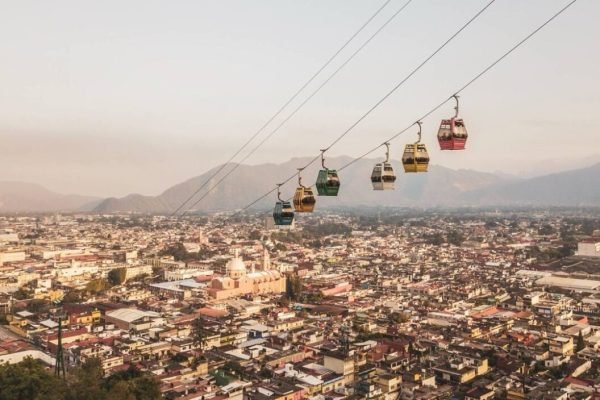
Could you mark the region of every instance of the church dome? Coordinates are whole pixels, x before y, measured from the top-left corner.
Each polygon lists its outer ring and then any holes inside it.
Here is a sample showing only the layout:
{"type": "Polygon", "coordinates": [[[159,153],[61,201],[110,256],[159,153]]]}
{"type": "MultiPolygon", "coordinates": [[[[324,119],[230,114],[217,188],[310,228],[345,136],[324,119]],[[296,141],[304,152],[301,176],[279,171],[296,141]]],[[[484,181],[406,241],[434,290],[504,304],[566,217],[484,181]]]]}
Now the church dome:
{"type": "Polygon", "coordinates": [[[228,262],[226,267],[229,274],[232,275],[241,275],[246,273],[246,267],[243,261],[239,255],[236,250],[236,253],[234,257],[228,262]]]}

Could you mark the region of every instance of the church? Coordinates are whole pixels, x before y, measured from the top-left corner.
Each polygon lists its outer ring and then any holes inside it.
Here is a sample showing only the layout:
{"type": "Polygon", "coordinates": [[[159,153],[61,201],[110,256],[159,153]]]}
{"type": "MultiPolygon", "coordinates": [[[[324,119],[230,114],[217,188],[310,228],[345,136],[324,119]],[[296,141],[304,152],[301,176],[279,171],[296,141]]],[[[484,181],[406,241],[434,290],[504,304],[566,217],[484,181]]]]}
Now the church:
{"type": "Polygon", "coordinates": [[[216,300],[228,299],[249,294],[257,295],[285,293],[286,289],[286,279],[279,271],[271,270],[269,255],[265,248],[263,260],[263,267],[261,271],[254,271],[254,266],[250,272],[248,272],[244,262],[237,251],[233,259],[228,262],[226,268],[226,276],[214,278],[211,282],[207,291],[210,297],[216,300]]]}

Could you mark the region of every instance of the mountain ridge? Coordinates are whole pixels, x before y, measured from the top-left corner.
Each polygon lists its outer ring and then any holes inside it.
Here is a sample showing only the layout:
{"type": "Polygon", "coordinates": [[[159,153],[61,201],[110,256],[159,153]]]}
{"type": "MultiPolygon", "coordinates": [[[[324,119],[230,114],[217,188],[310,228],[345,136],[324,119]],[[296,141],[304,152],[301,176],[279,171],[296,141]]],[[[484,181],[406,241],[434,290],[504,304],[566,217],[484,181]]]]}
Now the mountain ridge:
{"type": "MultiPolygon", "coordinates": [[[[471,169],[453,169],[437,165],[431,165],[427,174],[405,174],[399,161],[391,160],[397,176],[395,191],[372,191],[370,176],[373,165],[381,159],[360,159],[340,172],[341,186],[338,198],[318,197],[317,208],[343,206],[374,206],[439,207],[524,205],[571,206],[600,206],[600,188],[592,182],[600,182],[600,162],[588,167],[524,179],[510,175],[482,172],[471,169]]],[[[222,166],[217,166],[200,175],[193,177],[169,187],[156,196],[132,194],[122,197],[99,198],[91,196],[67,195],[54,192],[38,184],[13,181],[0,181],[0,212],[84,212],[103,213],[126,212],[168,214],[173,212],[222,166]]],[[[275,183],[285,181],[297,166],[307,164],[311,157],[294,158],[279,164],[240,165],[223,183],[217,185],[222,173],[211,179],[195,198],[186,204],[185,210],[192,208],[199,211],[223,211],[239,209],[273,188],[275,183]],[[215,189],[195,207],[191,207],[209,188],[216,185],[215,189]]],[[[303,171],[303,184],[313,184],[320,165],[315,163],[303,171]]],[[[344,156],[327,159],[327,166],[333,169],[346,165],[352,158],[344,156]]],[[[291,198],[297,182],[293,179],[282,188],[282,197],[291,198]]],[[[269,208],[277,198],[273,194],[256,203],[256,208],[269,208]]],[[[238,164],[230,163],[224,167],[225,173],[238,164]]]]}
{"type": "Polygon", "coordinates": [[[102,199],[97,197],[72,194],[61,194],[50,190],[39,184],[26,182],[14,181],[0,181],[0,212],[49,212],[72,211],[90,211],[94,209],[102,199]]]}

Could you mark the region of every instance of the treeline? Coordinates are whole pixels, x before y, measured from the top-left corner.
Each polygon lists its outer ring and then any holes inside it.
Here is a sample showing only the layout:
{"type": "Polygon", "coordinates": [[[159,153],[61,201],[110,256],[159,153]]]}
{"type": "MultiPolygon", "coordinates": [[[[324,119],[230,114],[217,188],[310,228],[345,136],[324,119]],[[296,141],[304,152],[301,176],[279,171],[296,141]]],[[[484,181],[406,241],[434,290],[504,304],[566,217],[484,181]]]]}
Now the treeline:
{"type": "Polygon", "coordinates": [[[162,399],[159,384],[149,373],[145,373],[133,368],[105,377],[98,359],[91,359],[80,367],[69,370],[65,379],[58,378],[39,361],[28,358],[19,363],[0,365],[0,399],[5,400],[144,400],[157,400],[162,399]]]}
{"type": "Polygon", "coordinates": [[[303,244],[313,247],[319,247],[331,244],[331,240],[326,239],[321,242],[321,238],[333,235],[343,235],[345,236],[351,234],[352,228],[346,224],[338,223],[324,223],[324,224],[304,226],[302,231],[273,232],[270,239],[276,242],[303,244]]]}
{"type": "Polygon", "coordinates": [[[207,257],[208,253],[205,249],[201,249],[200,251],[196,253],[187,251],[183,243],[177,243],[160,251],[158,255],[162,257],[163,256],[172,256],[175,261],[181,261],[186,262],[202,260],[207,257]]]}

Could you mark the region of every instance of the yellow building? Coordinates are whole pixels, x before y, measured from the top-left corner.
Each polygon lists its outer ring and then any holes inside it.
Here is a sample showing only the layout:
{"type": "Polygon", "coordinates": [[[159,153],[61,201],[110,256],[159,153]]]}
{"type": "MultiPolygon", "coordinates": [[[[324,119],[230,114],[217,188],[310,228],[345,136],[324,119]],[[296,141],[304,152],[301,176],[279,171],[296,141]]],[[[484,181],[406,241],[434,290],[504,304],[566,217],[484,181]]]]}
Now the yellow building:
{"type": "Polygon", "coordinates": [[[235,257],[229,261],[226,267],[227,276],[213,279],[210,284],[210,287],[207,291],[210,297],[217,300],[227,299],[242,296],[248,294],[274,294],[286,292],[286,279],[277,271],[268,269],[268,263],[265,263],[263,271],[251,271],[249,274],[244,263],[236,252],[235,257]]]}

